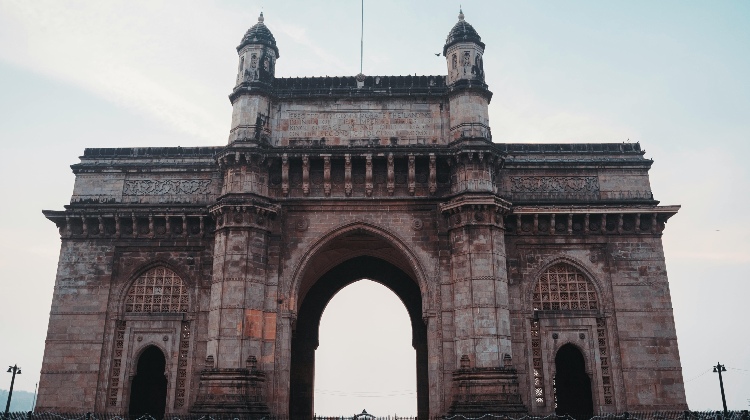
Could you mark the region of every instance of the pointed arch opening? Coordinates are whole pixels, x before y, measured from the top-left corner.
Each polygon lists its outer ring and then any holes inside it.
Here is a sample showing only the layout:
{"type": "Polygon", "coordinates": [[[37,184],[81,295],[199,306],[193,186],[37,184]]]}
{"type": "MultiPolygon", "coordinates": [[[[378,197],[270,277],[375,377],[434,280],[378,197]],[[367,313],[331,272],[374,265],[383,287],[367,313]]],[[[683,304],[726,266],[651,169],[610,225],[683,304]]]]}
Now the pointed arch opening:
{"type": "Polygon", "coordinates": [[[148,346],[140,355],[138,358],[136,374],[131,384],[130,400],[128,413],[131,418],[138,418],[147,414],[152,416],[157,419],[163,418],[165,413],[167,392],[167,380],[165,375],[166,359],[163,352],[155,346],[148,346]]]}
{"type": "MultiPolygon", "coordinates": [[[[350,284],[363,279],[367,279],[380,283],[395,293],[405,306],[411,323],[411,337],[416,359],[417,405],[418,418],[427,418],[429,410],[428,391],[429,393],[427,362],[427,329],[422,317],[422,296],[418,284],[411,276],[395,265],[381,258],[367,255],[360,255],[341,262],[321,276],[307,290],[302,299],[292,340],[292,349],[290,387],[290,417],[294,419],[311,418],[314,413],[314,396],[315,352],[319,344],[319,326],[323,311],[335,294],[350,284]]],[[[356,351],[356,346],[352,346],[351,351],[356,351]]]]}
{"type": "Polygon", "coordinates": [[[555,359],[556,374],[554,379],[555,399],[555,413],[559,415],[569,415],[579,419],[590,419],[593,415],[593,405],[591,381],[585,369],[585,360],[580,350],[572,344],[565,344],[557,352],[555,359]]]}
{"type": "Polygon", "coordinates": [[[401,416],[414,417],[417,411],[416,390],[416,363],[409,315],[404,304],[394,292],[378,282],[362,279],[346,286],[334,295],[323,312],[319,328],[319,346],[316,352],[314,384],[314,412],[320,416],[335,416],[344,413],[361,412],[364,407],[372,414],[395,413],[401,416]]]}

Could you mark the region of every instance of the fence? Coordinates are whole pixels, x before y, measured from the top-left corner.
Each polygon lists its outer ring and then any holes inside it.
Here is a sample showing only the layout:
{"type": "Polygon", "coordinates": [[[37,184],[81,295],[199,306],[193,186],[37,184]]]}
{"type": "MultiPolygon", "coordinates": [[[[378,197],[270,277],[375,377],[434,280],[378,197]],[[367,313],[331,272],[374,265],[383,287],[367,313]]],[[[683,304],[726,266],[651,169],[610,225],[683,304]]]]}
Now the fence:
{"type": "MultiPolygon", "coordinates": [[[[742,411],[729,411],[726,417],[719,411],[666,411],[644,412],[627,412],[620,414],[606,414],[591,416],[550,415],[546,416],[504,416],[488,414],[475,417],[468,417],[461,415],[435,417],[431,420],[595,420],[750,420],[750,415],[746,409],[742,411]]],[[[111,413],[85,413],[15,412],[10,414],[6,420],[289,420],[288,417],[278,416],[258,418],[252,418],[239,415],[226,415],[166,414],[161,418],[157,418],[147,415],[132,418],[127,415],[111,413]]],[[[417,417],[399,416],[375,416],[364,413],[345,416],[314,416],[312,420],[417,420],[417,417]]]]}

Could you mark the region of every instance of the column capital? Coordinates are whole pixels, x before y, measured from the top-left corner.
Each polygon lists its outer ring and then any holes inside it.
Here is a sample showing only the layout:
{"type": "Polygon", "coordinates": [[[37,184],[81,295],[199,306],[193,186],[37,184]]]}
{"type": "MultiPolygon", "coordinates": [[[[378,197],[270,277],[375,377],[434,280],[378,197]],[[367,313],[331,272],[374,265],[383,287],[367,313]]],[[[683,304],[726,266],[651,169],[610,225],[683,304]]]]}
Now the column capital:
{"type": "Polygon", "coordinates": [[[238,202],[228,201],[222,201],[210,207],[209,211],[216,221],[217,225],[217,230],[226,227],[253,227],[267,230],[271,230],[271,222],[280,211],[280,206],[272,203],[259,201],[254,199],[248,200],[239,200],[238,202]]]}
{"type": "Polygon", "coordinates": [[[440,210],[449,220],[451,228],[461,227],[467,225],[490,225],[502,227],[504,215],[510,212],[511,204],[510,202],[494,195],[482,194],[463,194],[454,198],[446,202],[440,204],[440,210]]]}

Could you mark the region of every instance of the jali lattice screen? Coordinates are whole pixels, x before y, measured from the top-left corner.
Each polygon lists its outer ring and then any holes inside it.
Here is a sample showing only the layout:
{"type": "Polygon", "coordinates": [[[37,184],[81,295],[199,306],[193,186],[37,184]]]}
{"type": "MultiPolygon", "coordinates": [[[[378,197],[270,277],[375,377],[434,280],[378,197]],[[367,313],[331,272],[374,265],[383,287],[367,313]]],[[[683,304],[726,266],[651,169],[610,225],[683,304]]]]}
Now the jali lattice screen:
{"type": "Polygon", "coordinates": [[[585,277],[581,271],[566,263],[559,263],[547,269],[539,278],[533,296],[533,310],[598,310],[598,304],[596,292],[593,286],[585,277]]]}
{"type": "Polygon", "coordinates": [[[139,277],[130,288],[126,297],[125,312],[188,312],[188,298],[187,291],[180,277],[170,269],[163,267],[157,267],[148,271],[139,277]]]}

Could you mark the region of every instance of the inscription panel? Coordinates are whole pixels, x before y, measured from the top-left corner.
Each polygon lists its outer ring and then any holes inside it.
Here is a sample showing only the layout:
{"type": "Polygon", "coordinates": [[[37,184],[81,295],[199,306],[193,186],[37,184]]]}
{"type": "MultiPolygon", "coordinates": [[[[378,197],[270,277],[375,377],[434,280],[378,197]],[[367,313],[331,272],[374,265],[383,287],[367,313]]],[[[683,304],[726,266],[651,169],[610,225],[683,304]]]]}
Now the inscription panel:
{"type": "Polygon", "coordinates": [[[386,105],[370,102],[339,104],[282,104],[275,118],[272,136],[279,145],[301,146],[310,144],[333,145],[353,145],[365,140],[368,145],[411,144],[430,144],[440,142],[442,128],[440,107],[438,103],[431,104],[427,103],[415,104],[404,101],[396,101],[386,105]]]}

